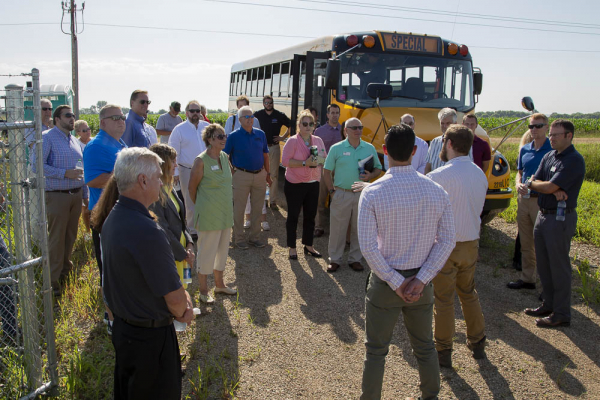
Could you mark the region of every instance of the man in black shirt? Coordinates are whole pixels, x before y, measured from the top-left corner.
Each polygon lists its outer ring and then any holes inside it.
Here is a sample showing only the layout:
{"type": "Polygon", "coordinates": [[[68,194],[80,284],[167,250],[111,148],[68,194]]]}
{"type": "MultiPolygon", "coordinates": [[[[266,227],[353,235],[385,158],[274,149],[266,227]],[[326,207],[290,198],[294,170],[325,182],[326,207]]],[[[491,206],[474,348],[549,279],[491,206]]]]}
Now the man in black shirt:
{"type": "Polygon", "coordinates": [[[265,95],[263,99],[263,104],[264,108],[254,113],[255,118],[259,121],[261,129],[265,132],[269,149],[270,168],[271,176],[274,184],[270,185],[270,200],[271,208],[277,210],[277,194],[278,190],[277,186],[279,166],[281,157],[280,150],[279,141],[286,138],[289,134],[289,129],[291,122],[289,118],[283,113],[274,109],[273,98],[271,95],[265,95]],[[288,128],[283,136],[280,136],[282,125],[288,128]]]}
{"type": "Polygon", "coordinates": [[[193,317],[191,299],[183,288],[177,272],[171,248],[166,235],[148,212],[148,207],[158,199],[161,186],[161,159],[146,148],[136,147],[122,150],[116,160],[114,174],[120,194],[119,199],[103,225],[101,239],[104,294],[108,305],[115,315],[112,340],[116,355],[114,379],[114,399],[181,399],[181,362],[176,333],[172,323],[174,317],[177,321],[189,323],[193,317]]]}
{"type": "Polygon", "coordinates": [[[536,309],[529,308],[524,311],[527,315],[543,317],[535,321],[537,325],[543,327],[569,326],[571,318],[570,306],[571,296],[571,281],[572,269],[569,255],[571,239],[575,232],[577,223],[577,200],[585,175],[585,163],[583,157],[577,152],[572,144],[574,133],[574,125],[571,121],[558,119],[552,123],[549,136],[551,146],[554,150],[547,153],[542,160],[532,180],[528,185],[530,189],[539,193],[538,202],[540,208],[534,228],[534,237],[537,269],[543,288],[543,304],[536,309]],[[562,219],[558,219],[557,209],[560,201],[566,201],[566,208],[562,219]]]}

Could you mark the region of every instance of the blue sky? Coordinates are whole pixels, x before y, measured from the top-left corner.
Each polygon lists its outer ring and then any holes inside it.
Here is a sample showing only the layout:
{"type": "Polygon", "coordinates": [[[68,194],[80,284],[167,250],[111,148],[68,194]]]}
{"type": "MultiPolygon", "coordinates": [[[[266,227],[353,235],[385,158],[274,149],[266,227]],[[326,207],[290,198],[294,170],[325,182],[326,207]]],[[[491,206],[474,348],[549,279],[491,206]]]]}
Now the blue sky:
{"type": "MultiPolygon", "coordinates": [[[[593,112],[599,110],[600,80],[597,75],[600,58],[600,25],[595,19],[600,10],[600,2],[572,1],[567,7],[563,1],[547,0],[520,1],[456,0],[445,1],[355,0],[340,6],[338,1],[283,0],[276,2],[261,0],[185,0],[181,1],[129,0],[86,0],[84,13],[85,29],[79,36],[80,107],[88,107],[100,99],[127,107],[130,93],[139,87],[150,91],[151,110],[166,109],[173,99],[184,103],[195,98],[210,108],[227,108],[229,71],[232,64],[309,40],[297,37],[255,36],[247,33],[316,37],[365,30],[390,30],[437,35],[469,46],[475,64],[484,72],[484,87],[477,106],[478,111],[519,109],[521,96],[530,95],[541,112],[593,112]],[[523,22],[487,19],[481,15],[529,19],[523,22]],[[142,26],[168,29],[146,29],[99,26],[93,24],[142,26]],[[238,32],[242,34],[191,32],[184,29],[238,32]],[[513,29],[477,25],[494,25],[517,28],[513,29]],[[309,10],[344,11],[349,14],[309,10]],[[465,13],[480,15],[466,18],[465,13]]],[[[42,83],[71,84],[70,38],[60,31],[61,1],[45,0],[9,2],[2,0],[0,75],[30,71],[34,67],[40,68],[42,83]],[[6,25],[32,22],[52,25],[6,25]]],[[[24,79],[0,77],[0,86],[9,83],[24,83],[24,79]]]]}

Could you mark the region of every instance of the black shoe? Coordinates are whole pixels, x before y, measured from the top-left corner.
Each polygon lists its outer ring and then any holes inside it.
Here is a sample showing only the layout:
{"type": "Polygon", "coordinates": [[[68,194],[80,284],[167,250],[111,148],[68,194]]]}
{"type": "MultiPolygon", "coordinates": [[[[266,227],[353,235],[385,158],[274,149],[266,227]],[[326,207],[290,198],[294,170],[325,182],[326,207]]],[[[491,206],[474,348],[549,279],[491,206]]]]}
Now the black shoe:
{"type": "Polygon", "coordinates": [[[529,283],[525,282],[520,279],[519,280],[507,283],[507,287],[511,289],[535,289],[537,284],[533,283],[529,283]]]}
{"type": "Polygon", "coordinates": [[[305,245],[304,250],[304,254],[307,255],[311,254],[310,255],[315,258],[321,258],[322,256],[322,254],[318,252],[314,252],[310,251],[305,245]]]}
{"type": "Polygon", "coordinates": [[[561,327],[561,326],[565,327],[569,327],[570,325],[570,320],[560,320],[553,315],[539,319],[536,320],[536,325],[539,327],[548,328],[561,327]]]}
{"type": "Polygon", "coordinates": [[[298,258],[297,254],[289,254],[289,260],[297,260],[298,258]]]}
{"type": "Polygon", "coordinates": [[[537,308],[527,308],[524,310],[525,314],[529,315],[530,316],[543,317],[548,316],[552,314],[552,310],[546,308],[542,305],[537,308]]]}
{"type": "Polygon", "coordinates": [[[474,359],[485,359],[486,357],[485,351],[486,343],[486,337],[484,336],[485,337],[478,342],[476,343],[471,343],[467,340],[467,347],[472,351],[472,355],[474,359]]]}
{"type": "Polygon", "coordinates": [[[440,367],[447,368],[452,368],[452,360],[451,356],[452,350],[450,349],[445,349],[447,350],[442,350],[437,352],[438,354],[438,359],[440,367]]]}

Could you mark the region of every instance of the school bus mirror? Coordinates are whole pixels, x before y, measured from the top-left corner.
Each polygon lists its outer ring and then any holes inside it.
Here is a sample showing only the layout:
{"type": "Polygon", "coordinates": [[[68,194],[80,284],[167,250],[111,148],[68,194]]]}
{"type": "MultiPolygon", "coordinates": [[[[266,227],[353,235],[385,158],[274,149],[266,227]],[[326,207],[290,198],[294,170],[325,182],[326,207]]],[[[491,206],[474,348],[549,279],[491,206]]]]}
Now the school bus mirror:
{"type": "Polygon", "coordinates": [[[475,72],[474,71],[473,76],[474,95],[480,95],[482,91],[483,78],[483,74],[480,72],[475,72]]]}
{"type": "Polygon", "coordinates": [[[339,77],[340,73],[341,61],[337,59],[329,59],[327,62],[326,72],[325,87],[328,89],[338,89],[339,77]]]}
{"type": "Polygon", "coordinates": [[[378,99],[382,100],[391,97],[393,90],[392,86],[388,84],[378,83],[370,83],[367,87],[367,93],[370,97],[374,99],[378,99]]]}
{"type": "Polygon", "coordinates": [[[525,97],[523,97],[521,103],[523,107],[527,110],[531,112],[535,109],[533,101],[531,97],[527,96],[525,97]]]}

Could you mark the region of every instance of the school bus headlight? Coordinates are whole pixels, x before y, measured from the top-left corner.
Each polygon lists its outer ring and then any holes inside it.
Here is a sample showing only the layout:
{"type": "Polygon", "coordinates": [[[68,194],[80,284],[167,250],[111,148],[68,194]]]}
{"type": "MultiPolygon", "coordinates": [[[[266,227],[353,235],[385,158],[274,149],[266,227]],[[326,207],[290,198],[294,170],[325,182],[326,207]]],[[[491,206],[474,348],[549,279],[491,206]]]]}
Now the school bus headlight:
{"type": "Polygon", "coordinates": [[[505,174],[509,171],[509,165],[506,159],[501,153],[497,152],[494,156],[494,162],[492,170],[492,174],[497,177],[501,176],[505,174]]]}
{"type": "Polygon", "coordinates": [[[459,49],[461,55],[463,56],[467,56],[468,54],[468,47],[465,45],[461,45],[459,49]]]}
{"type": "Polygon", "coordinates": [[[448,46],[448,52],[452,55],[456,55],[458,51],[458,46],[454,43],[450,43],[448,46]]]}
{"type": "Polygon", "coordinates": [[[363,39],[363,45],[368,48],[370,48],[374,47],[375,43],[375,41],[374,37],[368,35],[364,35],[362,39],[363,39]]]}
{"type": "Polygon", "coordinates": [[[358,44],[358,37],[355,35],[350,35],[346,37],[347,46],[352,47],[358,44]]]}

